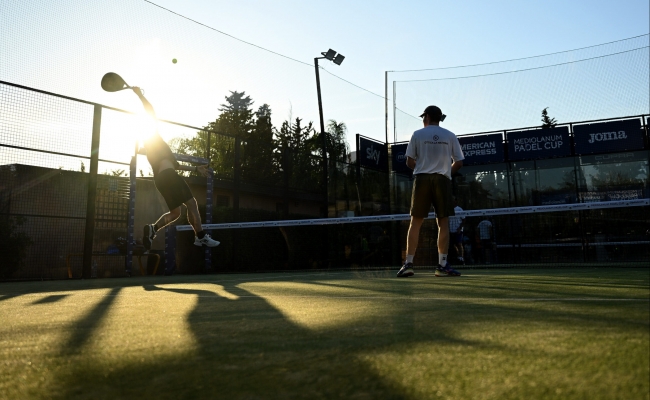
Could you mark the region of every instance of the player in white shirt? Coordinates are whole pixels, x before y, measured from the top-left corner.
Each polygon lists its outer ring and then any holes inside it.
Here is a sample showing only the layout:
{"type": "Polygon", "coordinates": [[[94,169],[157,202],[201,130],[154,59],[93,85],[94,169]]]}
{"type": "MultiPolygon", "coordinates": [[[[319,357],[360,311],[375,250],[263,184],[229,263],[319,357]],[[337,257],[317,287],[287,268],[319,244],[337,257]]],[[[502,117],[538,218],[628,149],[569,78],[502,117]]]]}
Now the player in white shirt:
{"type": "MultiPolygon", "coordinates": [[[[454,216],[450,217],[449,216],[450,243],[454,248],[456,252],[459,263],[465,265],[464,257],[463,238],[464,234],[463,230],[464,224],[464,217],[454,216]]],[[[456,197],[454,198],[454,213],[462,212],[464,210],[458,205],[456,197]]]]}
{"type": "Polygon", "coordinates": [[[481,253],[482,257],[484,263],[487,264],[491,262],[493,257],[493,224],[487,219],[485,219],[479,223],[477,227],[477,234],[481,242],[482,249],[481,253]]]}
{"type": "Polygon", "coordinates": [[[451,268],[447,262],[447,257],[449,245],[449,217],[455,215],[452,201],[451,178],[462,166],[463,154],[458,140],[455,134],[439,126],[445,117],[437,106],[428,106],[422,115],[424,128],[414,132],[408,145],[406,153],[407,158],[406,163],[408,167],[414,170],[415,181],[413,187],[411,207],[411,219],[407,239],[406,261],[397,274],[398,277],[407,277],[413,275],[413,260],[418,243],[420,228],[432,205],[436,213],[438,228],[438,244],[439,264],[435,271],[436,276],[460,276],[459,272],[451,268]]]}

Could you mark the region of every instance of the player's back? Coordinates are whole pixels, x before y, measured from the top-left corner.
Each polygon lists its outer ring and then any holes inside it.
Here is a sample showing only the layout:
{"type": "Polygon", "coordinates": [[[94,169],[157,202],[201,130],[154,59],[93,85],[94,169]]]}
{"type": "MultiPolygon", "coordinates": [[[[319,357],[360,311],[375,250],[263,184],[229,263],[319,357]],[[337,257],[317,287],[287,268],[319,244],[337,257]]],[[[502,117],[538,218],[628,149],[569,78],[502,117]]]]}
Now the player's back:
{"type": "Polygon", "coordinates": [[[454,133],[446,129],[436,125],[430,125],[414,132],[407,148],[406,155],[416,160],[416,164],[413,174],[431,174],[435,173],[444,175],[451,179],[451,165],[452,159],[456,161],[464,159],[457,137],[454,133]]]}

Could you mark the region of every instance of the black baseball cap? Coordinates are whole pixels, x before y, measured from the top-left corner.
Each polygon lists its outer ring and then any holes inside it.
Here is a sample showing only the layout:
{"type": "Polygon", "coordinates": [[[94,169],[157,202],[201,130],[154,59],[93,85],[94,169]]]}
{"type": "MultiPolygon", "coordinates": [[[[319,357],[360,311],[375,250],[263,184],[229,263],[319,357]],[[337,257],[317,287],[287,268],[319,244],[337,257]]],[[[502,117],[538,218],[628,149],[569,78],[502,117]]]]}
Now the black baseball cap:
{"type": "Polygon", "coordinates": [[[434,105],[430,105],[430,107],[429,105],[419,117],[423,117],[428,114],[430,118],[435,121],[444,121],[446,115],[443,114],[440,108],[434,105]]]}

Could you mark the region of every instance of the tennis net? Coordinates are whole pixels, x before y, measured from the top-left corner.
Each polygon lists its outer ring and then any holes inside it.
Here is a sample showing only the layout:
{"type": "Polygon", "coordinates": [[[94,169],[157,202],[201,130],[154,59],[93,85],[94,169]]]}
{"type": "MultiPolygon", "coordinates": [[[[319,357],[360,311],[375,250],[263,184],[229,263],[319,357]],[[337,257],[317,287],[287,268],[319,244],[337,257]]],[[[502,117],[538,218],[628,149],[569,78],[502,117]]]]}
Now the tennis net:
{"type": "MultiPolygon", "coordinates": [[[[462,254],[465,267],[510,267],[514,266],[541,267],[592,266],[647,267],[650,260],[650,199],[474,210],[457,213],[457,220],[452,225],[463,220],[460,233],[453,234],[449,252],[452,263],[462,269],[463,263],[458,260],[462,254]]],[[[212,250],[211,270],[219,272],[242,272],[273,270],[347,268],[353,269],[396,268],[404,259],[409,220],[408,214],[342,218],[286,220],[203,225],[222,244],[212,250]]],[[[195,273],[206,267],[202,256],[193,245],[193,232],[189,225],[175,226],[175,246],[168,246],[168,257],[180,273],[195,273]]],[[[436,213],[430,213],[421,230],[414,262],[419,267],[435,267],[438,261],[436,213]]]]}

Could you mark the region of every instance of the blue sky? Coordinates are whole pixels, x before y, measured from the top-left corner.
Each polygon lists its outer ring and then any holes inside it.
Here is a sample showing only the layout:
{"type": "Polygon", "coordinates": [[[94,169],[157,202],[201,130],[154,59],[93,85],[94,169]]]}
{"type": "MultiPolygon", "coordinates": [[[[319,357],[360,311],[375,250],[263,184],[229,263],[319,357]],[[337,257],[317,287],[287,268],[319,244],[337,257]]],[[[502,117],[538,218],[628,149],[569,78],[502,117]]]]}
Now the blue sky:
{"type": "MultiPolygon", "coordinates": [[[[125,93],[111,94],[101,91],[98,80],[107,71],[120,72],[130,84],[142,85],[161,117],[202,127],[219,115],[217,109],[230,89],[248,92],[257,105],[270,104],[276,126],[291,116],[318,122],[314,68],[254,48],[169,13],[141,0],[118,0],[107,2],[80,0],[61,0],[56,2],[3,0],[0,6],[0,79],[131,110],[140,110],[136,97],[125,93]],[[172,57],[180,61],[175,65],[171,63],[172,57]]],[[[383,97],[385,71],[428,68],[480,63],[545,54],[608,42],[650,32],[650,10],[648,0],[588,1],[401,1],[251,1],[159,0],[154,3],[234,36],[309,64],[322,52],[331,47],[347,57],[341,66],[322,62],[327,70],[383,97]]],[[[384,141],[384,100],[323,73],[321,77],[325,118],[347,122],[351,144],[355,132],[384,141]]],[[[474,108],[449,118],[449,128],[462,131],[515,128],[528,121],[504,116],[484,125],[468,123],[474,108]]],[[[412,94],[412,103],[397,103],[407,113],[414,116],[429,103],[437,103],[444,109],[456,87],[441,91],[432,90],[431,95],[412,94]]],[[[496,103],[489,95],[471,103],[476,109],[496,103]]],[[[516,82],[518,90],[526,91],[527,81],[516,82]]],[[[634,73],[643,73],[644,63],[640,63],[634,73]]],[[[400,74],[390,74],[391,79],[401,79],[400,74]]],[[[607,107],[607,100],[601,100],[598,106],[607,107]]],[[[570,82],[558,82],[564,89],[570,82]]],[[[471,86],[461,89],[472,94],[471,86]]],[[[530,108],[542,110],[535,103],[530,108]]]]}

